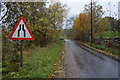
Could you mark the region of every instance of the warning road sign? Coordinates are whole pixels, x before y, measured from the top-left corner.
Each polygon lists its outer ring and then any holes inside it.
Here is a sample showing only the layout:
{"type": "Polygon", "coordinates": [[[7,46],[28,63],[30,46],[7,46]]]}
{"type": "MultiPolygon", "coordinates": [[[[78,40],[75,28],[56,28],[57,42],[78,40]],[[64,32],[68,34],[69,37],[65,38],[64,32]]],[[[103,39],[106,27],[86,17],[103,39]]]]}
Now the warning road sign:
{"type": "Polygon", "coordinates": [[[10,36],[9,39],[14,40],[34,40],[34,37],[29,28],[23,16],[21,16],[18,22],[13,30],[13,31],[10,36]]]}

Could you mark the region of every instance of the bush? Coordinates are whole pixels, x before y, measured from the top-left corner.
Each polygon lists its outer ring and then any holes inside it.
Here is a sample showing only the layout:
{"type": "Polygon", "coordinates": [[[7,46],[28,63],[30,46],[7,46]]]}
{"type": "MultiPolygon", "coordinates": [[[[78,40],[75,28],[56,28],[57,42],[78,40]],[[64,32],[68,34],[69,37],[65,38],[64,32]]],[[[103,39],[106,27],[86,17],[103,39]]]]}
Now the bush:
{"type": "Polygon", "coordinates": [[[31,43],[30,48],[35,49],[36,47],[36,45],[35,44],[32,44],[31,43]]]}
{"type": "Polygon", "coordinates": [[[113,40],[110,40],[106,45],[106,47],[110,48],[114,47],[113,44],[113,40]]]}
{"type": "Polygon", "coordinates": [[[9,63],[6,59],[2,65],[4,67],[10,66],[9,65],[9,63]]]}

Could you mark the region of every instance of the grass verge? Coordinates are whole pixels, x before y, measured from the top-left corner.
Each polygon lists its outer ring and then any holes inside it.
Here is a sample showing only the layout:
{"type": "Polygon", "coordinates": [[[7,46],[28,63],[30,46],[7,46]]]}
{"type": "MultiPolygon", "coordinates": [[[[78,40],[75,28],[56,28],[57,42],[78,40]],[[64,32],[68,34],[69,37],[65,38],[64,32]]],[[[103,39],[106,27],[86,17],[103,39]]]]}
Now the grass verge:
{"type": "Polygon", "coordinates": [[[28,49],[28,50],[23,52],[23,68],[21,68],[20,67],[19,72],[11,72],[7,74],[5,74],[4,73],[3,78],[49,78],[52,74],[56,68],[57,66],[57,62],[60,60],[62,51],[63,51],[64,45],[63,46],[63,41],[60,41],[50,44],[45,48],[37,47],[34,49],[28,49]]]}
{"type": "MultiPolygon", "coordinates": [[[[117,32],[109,31],[105,31],[104,34],[103,38],[104,37],[113,37],[120,36],[120,31],[119,33],[117,32]]],[[[95,33],[95,36],[97,37],[101,36],[97,33],[95,33]]]]}
{"type": "Polygon", "coordinates": [[[117,56],[120,58],[120,50],[118,49],[112,48],[108,48],[104,45],[93,43],[84,43],[86,44],[97,49],[101,49],[100,50],[108,52],[108,54],[112,55],[117,56]]]}
{"type": "Polygon", "coordinates": [[[70,39],[68,37],[64,36],[60,36],[60,39],[70,39]]]}

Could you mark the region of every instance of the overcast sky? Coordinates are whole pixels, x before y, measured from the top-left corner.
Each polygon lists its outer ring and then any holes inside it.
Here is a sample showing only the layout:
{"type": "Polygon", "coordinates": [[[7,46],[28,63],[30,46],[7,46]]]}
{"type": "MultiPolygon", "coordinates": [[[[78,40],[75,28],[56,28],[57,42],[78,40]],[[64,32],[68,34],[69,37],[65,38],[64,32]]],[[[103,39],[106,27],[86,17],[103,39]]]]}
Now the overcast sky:
{"type": "MultiPolygon", "coordinates": [[[[84,5],[89,3],[92,1],[90,0],[59,0],[60,2],[64,4],[64,3],[67,4],[70,9],[69,14],[69,16],[75,16],[79,14],[79,13],[83,11],[84,7],[84,5]]],[[[103,6],[103,10],[105,11],[105,15],[104,13],[103,17],[106,16],[110,16],[109,8],[111,11],[111,16],[117,18],[118,18],[118,3],[120,0],[92,0],[94,1],[98,1],[99,4],[103,6]],[[110,5],[110,9],[109,7],[109,4],[107,3],[111,3],[110,5]]]]}

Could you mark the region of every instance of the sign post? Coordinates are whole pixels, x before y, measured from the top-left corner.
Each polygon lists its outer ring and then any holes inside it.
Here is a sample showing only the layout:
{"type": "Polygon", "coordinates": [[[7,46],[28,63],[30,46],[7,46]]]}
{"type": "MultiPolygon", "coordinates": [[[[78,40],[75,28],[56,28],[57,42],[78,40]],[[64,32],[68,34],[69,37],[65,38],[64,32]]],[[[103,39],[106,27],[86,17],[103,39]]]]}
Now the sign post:
{"type": "Polygon", "coordinates": [[[22,68],[23,64],[23,40],[34,40],[34,37],[27,24],[23,16],[21,16],[15,27],[12,32],[9,38],[11,40],[22,40],[20,41],[21,45],[21,55],[20,53],[21,57],[20,65],[22,68]]]}
{"type": "Polygon", "coordinates": [[[20,67],[24,66],[23,65],[23,42],[22,44],[23,41],[21,39],[21,62],[20,60],[21,66],[20,67]]]}

